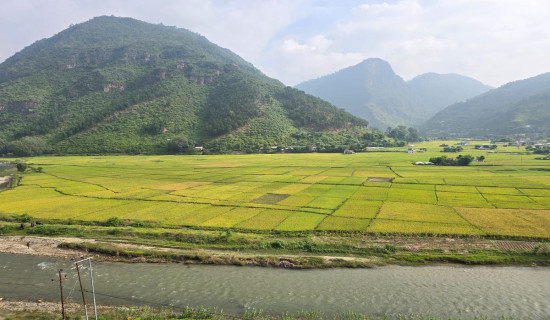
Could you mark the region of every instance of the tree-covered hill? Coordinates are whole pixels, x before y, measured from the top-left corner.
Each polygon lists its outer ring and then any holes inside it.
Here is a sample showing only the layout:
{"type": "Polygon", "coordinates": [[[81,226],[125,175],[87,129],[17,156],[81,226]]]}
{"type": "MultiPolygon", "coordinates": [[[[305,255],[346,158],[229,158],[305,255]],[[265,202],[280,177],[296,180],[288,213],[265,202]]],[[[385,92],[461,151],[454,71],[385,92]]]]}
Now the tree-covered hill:
{"type": "Polygon", "coordinates": [[[422,126],[422,132],[431,136],[446,136],[491,138],[509,135],[524,134],[547,137],[550,135],[550,72],[528,79],[512,82],[487,92],[468,101],[452,105],[439,112],[422,126]]]}
{"type": "Polygon", "coordinates": [[[188,147],[195,145],[211,146],[211,151],[257,151],[265,145],[287,146],[317,144],[325,140],[346,144],[359,141],[364,144],[391,143],[380,133],[367,128],[367,122],[312,96],[307,95],[266,76],[249,63],[230,51],[212,43],[202,36],[183,29],[151,24],[129,18],[102,16],[80,24],[74,25],[50,38],[38,41],[0,64],[0,147],[5,146],[0,152],[16,149],[32,140],[57,153],[145,153],[173,151],[168,145],[174,139],[189,141],[188,147]]]}
{"type": "Polygon", "coordinates": [[[381,59],[371,58],[356,65],[343,69],[332,74],[304,82],[295,87],[299,89],[326,100],[358,117],[368,120],[371,125],[384,130],[388,127],[394,127],[400,125],[417,126],[423,123],[437,112],[449,105],[473,97],[486,91],[491,88],[472,78],[454,74],[446,74],[426,73],[406,82],[394,72],[389,63],[381,59]]]}

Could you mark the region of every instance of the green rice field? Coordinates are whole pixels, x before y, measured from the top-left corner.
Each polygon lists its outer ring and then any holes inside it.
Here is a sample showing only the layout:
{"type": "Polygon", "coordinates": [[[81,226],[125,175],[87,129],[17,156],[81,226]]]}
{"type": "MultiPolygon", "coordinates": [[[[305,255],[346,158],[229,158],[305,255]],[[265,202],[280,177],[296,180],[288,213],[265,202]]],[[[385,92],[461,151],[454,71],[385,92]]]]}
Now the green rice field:
{"type": "Polygon", "coordinates": [[[461,154],[484,155],[487,160],[464,167],[422,166],[411,163],[442,155],[439,141],[415,146],[427,148],[428,152],[408,154],[405,148],[351,154],[289,154],[161,156],[85,156],[47,157],[23,159],[36,169],[41,166],[42,172],[33,171],[25,173],[18,187],[0,192],[0,214],[5,216],[27,214],[36,219],[85,222],[104,222],[113,217],[131,221],[153,222],[160,226],[261,231],[330,231],[393,234],[473,235],[511,237],[550,238],[550,161],[534,160],[537,156],[525,152],[524,148],[499,146],[496,152],[475,150],[468,145],[461,154]]]}

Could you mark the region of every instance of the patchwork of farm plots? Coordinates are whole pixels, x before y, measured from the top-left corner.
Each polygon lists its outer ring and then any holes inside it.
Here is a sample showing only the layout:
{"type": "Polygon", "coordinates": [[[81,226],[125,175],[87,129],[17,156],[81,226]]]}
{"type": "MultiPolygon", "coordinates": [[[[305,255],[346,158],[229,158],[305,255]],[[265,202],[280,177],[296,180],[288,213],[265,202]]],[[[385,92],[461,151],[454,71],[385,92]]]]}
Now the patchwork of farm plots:
{"type": "Polygon", "coordinates": [[[35,158],[27,160],[44,171],[25,174],[20,186],[0,193],[0,214],[28,214],[38,219],[86,221],[105,221],[112,217],[131,220],[154,221],[169,228],[181,226],[266,231],[306,231],[311,230],[368,232],[377,233],[491,235],[550,238],[550,163],[536,160],[532,157],[508,154],[491,155],[494,161],[462,167],[413,166],[410,161],[423,160],[430,155],[417,156],[394,152],[347,154],[283,154],[275,155],[64,157],[35,158]]]}

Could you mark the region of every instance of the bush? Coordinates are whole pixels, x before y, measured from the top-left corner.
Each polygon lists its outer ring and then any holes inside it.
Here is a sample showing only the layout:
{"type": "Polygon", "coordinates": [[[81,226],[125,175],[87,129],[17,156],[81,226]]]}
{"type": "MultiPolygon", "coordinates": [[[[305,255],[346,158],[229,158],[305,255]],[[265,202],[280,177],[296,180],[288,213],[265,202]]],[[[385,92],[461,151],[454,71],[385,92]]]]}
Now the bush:
{"type": "Polygon", "coordinates": [[[51,152],[52,150],[51,146],[47,142],[40,138],[36,137],[30,137],[28,136],[21,139],[11,142],[7,147],[7,151],[13,153],[17,156],[36,156],[51,152]]]}
{"type": "Polygon", "coordinates": [[[23,215],[16,216],[17,221],[24,223],[29,223],[35,220],[31,215],[25,214],[21,214],[23,215]]]}
{"type": "Polygon", "coordinates": [[[104,224],[106,226],[118,227],[123,225],[124,223],[125,222],[121,219],[117,217],[112,217],[108,219],[104,224]]]}
{"type": "Polygon", "coordinates": [[[17,163],[16,167],[19,172],[25,172],[28,167],[29,166],[25,163],[23,163],[19,162],[21,163],[17,163]]]}
{"type": "Polygon", "coordinates": [[[167,151],[170,153],[191,153],[194,151],[195,143],[191,140],[190,140],[185,137],[181,136],[182,137],[177,137],[172,139],[168,141],[167,146],[167,151]]]}

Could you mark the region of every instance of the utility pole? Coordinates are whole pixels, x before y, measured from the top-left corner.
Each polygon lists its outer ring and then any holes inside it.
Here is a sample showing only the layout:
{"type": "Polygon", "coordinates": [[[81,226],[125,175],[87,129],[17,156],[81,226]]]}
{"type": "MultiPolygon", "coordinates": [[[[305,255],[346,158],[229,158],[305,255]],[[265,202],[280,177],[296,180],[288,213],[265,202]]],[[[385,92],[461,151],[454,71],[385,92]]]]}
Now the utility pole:
{"type": "MultiPolygon", "coordinates": [[[[61,296],[62,315],[62,319],[65,320],[66,318],[64,304],[63,286],[62,283],[62,269],[60,269],[58,273],[59,273],[59,281],[61,296]]],[[[52,279],[50,280],[54,281],[56,280],[52,279]]]]}
{"type": "Polygon", "coordinates": [[[94,308],[94,312],[95,320],[98,320],[97,309],[95,294],[95,290],[94,285],[93,276],[92,261],[91,263],[92,258],[90,257],[74,262],[77,267],[77,271],[79,275],[79,279],[83,298],[85,310],[86,310],[86,319],[88,319],[88,317],[85,300],[84,295],[84,291],[80,279],[79,264],[85,261],[89,261],[90,277],[92,289],[93,300],[94,308]]]}
{"type": "Polygon", "coordinates": [[[81,293],[83,301],[84,308],[85,314],[85,319],[88,320],[88,314],[85,297],[84,291],[81,279],[80,269],[78,263],[75,263],[79,281],[81,293]]]}

